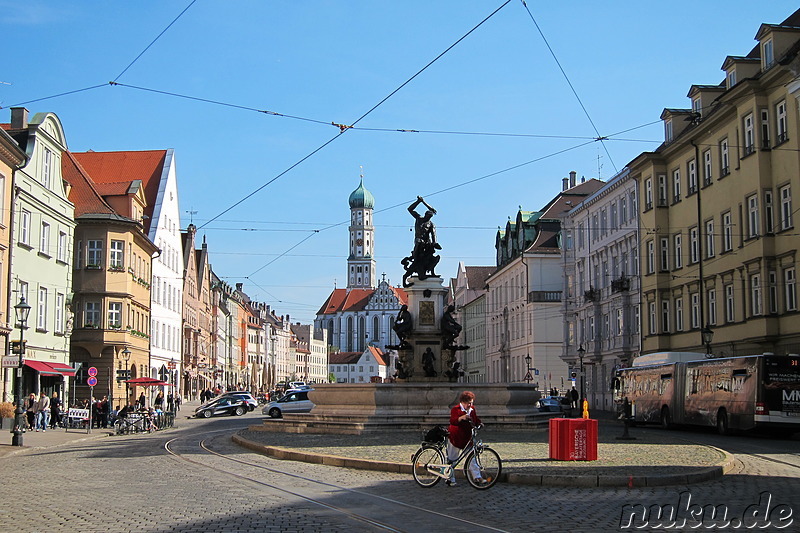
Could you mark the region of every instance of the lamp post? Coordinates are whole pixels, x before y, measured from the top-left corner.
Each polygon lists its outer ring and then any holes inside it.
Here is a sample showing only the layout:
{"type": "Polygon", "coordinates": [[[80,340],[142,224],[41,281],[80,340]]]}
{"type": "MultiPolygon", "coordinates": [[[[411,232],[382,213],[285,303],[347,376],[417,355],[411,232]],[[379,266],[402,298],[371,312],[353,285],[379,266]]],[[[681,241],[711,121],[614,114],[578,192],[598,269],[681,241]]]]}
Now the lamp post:
{"type": "Polygon", "coordinates": [[[131,352],[126,345],[121,354],[125,363],[125,377],[126,375],[125,388],[126,393],[125,400],[126,407],[130,402],[128,385],[127,380],[131,377],[129,374],[130,369],[129,362],[131,356],[131,352]]]}
{"type": "Polygon", "coordinates": [[[272,335],[270,338],[272,342],[272,346],[270,358],[270,371],[269,376],[270,386],[269,385],[270,392],[276,388],[276,376],[277,376],[275,364],[276,364],[276,344],[278,339],[277,335],[272,335]]]}
{"type": "Polygon", "coordinates": [[[22,406],[22,379],[25,349],[24,336],[24,330],[27,329],[27,321],[31,308],[26,302],[24,296],[22,296],[19,303],[14,308],[16,317],[20,331],[20,338],[18,351],[19,357],[19,362],[17,370],[17,378],[15,390],[16,405],[15,416],[15,425],[13,431],[12,446],[23,446],[24,423],[25,411],[22,406]]]}
{"type": "Polygon", "coordinates": [[[581,344],[577,351],[578,352],[579,360],[580,368],[579,366],[580,376],[580,387],[581,403],[585,399],[584,378],[584,372],[583,361],[586,351],[581,344]]]}
{"type": "Polygon", "coordinates": [[[527,372],[525,378],[526,381],[530,384],[532,377],[530,371],[531,373],[531,363],[532,359],[528,353],[525,358],[527,368],[527,372]]]}
{"type": "Polygon", "coordinates": [[[710,358],[714,357],[711,351],[711,344],[713,339],[714,333],[707,323],[701,330],[702,341],[706,348],[706,357],[710,358]]]}

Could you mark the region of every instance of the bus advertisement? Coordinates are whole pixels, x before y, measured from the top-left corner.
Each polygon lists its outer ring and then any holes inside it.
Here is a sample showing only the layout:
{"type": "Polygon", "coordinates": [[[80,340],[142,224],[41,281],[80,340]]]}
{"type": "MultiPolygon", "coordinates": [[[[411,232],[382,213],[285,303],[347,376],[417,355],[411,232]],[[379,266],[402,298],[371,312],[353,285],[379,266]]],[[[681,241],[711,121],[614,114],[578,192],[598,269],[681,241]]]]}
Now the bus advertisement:
{"type": "Polygon", "coordinates": [[[702,354],[667,353],[651,354],[636,359],[633,367],[618,370],[614,384],[616,403],[621,404],[626,398],[631,405],[633,422],[659,423],[664,427],[683,425],[716,426],[720,434],[727,434],[731,429],[746,430],[769,428],[790,432],[800,431],[800,356],[771,354],[709,359],[702,354]]]}

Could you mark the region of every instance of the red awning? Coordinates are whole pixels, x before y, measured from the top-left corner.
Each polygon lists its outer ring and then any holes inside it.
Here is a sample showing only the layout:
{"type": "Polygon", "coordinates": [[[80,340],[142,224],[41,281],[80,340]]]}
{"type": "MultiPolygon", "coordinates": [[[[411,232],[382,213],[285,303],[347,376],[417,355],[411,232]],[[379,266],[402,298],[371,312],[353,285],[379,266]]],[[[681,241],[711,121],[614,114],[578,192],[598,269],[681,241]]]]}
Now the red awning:
{"type": "Polygon", "coordinates": [[[75,376],[75,370],[71,367],[63,363],[38,361],[36,360],[25,360],[24,365],[37,371],[42,375],[59,375],[71,377],[75,376]]]}

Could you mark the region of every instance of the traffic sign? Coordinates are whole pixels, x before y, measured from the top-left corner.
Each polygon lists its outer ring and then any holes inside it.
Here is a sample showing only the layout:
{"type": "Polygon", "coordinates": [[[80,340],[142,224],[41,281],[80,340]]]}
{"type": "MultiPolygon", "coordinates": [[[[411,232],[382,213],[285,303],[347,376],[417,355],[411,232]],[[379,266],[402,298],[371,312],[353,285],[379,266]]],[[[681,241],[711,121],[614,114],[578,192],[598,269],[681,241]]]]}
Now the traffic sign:
{"type": "Polygon", "coordinates": [[[92,376],[87,379],[87,385],[91,387],[93,387],[97,385],[97,378],[93,376],[92,376]]]}
{"type": "Polygon", "coordinates": [[[98,371],[97,371],[96,367],[90,367],[88,370],[88,375],[93,377],[97,375],[98,371]]]}

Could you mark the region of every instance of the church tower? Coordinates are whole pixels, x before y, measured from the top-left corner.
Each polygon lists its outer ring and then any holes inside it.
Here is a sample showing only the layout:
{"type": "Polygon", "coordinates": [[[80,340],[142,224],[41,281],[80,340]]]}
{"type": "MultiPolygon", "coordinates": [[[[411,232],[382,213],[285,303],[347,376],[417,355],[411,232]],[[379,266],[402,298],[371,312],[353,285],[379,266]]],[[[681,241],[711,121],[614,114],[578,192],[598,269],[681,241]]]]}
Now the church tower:
{"type": "Polygon", "coordinates": [[[363,185],[363,174],[359,186],[349,195],[349,202],[351,214],[351,220],[349,228],[349,247],[347,283],[347,289],[374,289],[376,285],[376,274],[374,254],[374,232],[373,219],[374,197],[363,185]]]}

